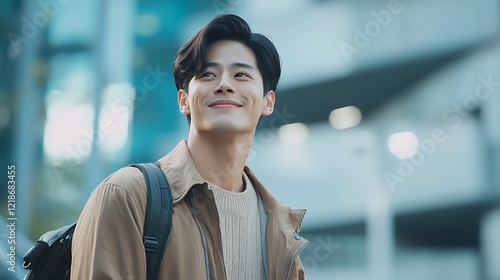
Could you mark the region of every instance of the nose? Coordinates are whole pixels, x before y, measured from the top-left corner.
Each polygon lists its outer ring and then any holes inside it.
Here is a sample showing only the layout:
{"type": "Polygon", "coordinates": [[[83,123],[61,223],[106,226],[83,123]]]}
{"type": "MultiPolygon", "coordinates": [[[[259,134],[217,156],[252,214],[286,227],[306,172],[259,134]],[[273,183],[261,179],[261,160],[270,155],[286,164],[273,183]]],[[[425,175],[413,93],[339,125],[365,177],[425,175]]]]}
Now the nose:
{"type": "Polygon", "coordinates": [[[234,93],[234,90],[231,84],[229,83],[228,78],[224,77],[221,77],[220,83],[218,85],[214,90],[214,94],[233,93],[234,93]]]}

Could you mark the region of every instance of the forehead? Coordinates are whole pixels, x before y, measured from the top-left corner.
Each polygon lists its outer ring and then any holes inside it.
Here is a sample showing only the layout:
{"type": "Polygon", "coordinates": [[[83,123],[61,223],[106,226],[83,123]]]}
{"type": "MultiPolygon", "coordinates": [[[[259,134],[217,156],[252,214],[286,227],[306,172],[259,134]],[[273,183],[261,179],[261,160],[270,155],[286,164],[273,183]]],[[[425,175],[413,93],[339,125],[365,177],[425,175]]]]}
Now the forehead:
{"type": "Polygon", "coordinates": [[[254,52],[249,48],[243,44],[239,42],[228,40],[220,40],[213,43],[209,46],[207,55],[208,57],[208,62],[216,62],[223,65],[229,65],[233,63],[246,63],[252,65],[256,70],[256,60],[254,52]]]}

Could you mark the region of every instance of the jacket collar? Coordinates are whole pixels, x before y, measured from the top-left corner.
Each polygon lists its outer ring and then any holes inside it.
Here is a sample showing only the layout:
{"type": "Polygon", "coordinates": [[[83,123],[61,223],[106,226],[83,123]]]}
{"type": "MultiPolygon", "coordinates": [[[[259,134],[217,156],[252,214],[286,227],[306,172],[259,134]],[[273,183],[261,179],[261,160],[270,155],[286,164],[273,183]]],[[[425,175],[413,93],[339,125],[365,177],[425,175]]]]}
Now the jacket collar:
{"type": "MultiPolygon", "coordinates": [[[[206,185],[207,180],[203,179],[196,168],[190,154],[186,141],[183,140],[169,153],[159,160],[162,170],[166,175],[171,188],[174,204],[183,199],[192,187],[198,185],[206,185]]],[[[302,220],[305,214],[305,209],[292,209],[278,201],[272,195],[256,177],[249,167],[245,166],[244,171],[252,182],[255,189],[261,196],[265,210],[268,215],[272,215],[277,219],[292,227],[297,233],[300,229],[302,220]]]]}
{"type": "Polygon", "coordinates": [[[207,183],[207,181],[201,177],[191,157],[186,141],[182,140],[170,153],[158,160],[160,163],[162,171],[166,174],[171,190],[174,204],[183,199],[185,196],[193,186],[207,183]]]}
{"type": "Polygon", "coordinates": [[[272,215],[278,220],[282,221],[285,224],[290,226],[293,231],[299,232],[301,228],[302,221],[304,217],[306,210],[304,209],[294,209],[289,207],[285,205],[275,198],[269,191],[257,178],[253,173],[248,166],[245,166],[244,171],[252,182],[255,189],[260,196],[263,202],[264,209],[268,215],[272,215]]]}

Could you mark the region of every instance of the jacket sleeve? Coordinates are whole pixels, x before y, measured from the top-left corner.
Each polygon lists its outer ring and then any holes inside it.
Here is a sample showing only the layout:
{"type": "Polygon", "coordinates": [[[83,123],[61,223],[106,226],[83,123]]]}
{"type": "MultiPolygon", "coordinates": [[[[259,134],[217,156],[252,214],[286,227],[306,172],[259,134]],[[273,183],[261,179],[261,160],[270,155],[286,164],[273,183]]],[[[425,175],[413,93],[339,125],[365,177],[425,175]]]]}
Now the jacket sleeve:
{"type": "Polygon", "coordinates": [[[142,240],[145,206],[141,199],[134,197],[128,189],[118,185],[109,183],[103,183],[94,190],[86,204],[78,220],[72,243],[72,258],[71,279],[80,279],[84,280],[91,279],[114,279],[137,280],[146,278],[146,267],[145,252],[142,240]]]}
{"type": "Polygon", "coordinates": [[[301,260],[299,255],[299,257],[296,258],[292,265],[290,272],[289,279],[298,280],[304,280],[305,278],[305,273],[303,265],[301,260]]]}

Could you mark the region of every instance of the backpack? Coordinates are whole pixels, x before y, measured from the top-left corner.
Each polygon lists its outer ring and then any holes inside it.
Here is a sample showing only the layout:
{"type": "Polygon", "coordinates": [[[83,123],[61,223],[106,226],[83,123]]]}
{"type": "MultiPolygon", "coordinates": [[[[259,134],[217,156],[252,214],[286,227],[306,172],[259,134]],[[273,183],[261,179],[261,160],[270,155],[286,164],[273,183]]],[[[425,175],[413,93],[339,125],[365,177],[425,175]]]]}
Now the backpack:
{"type": "MultiPolygon", "coordinates": [[[[166,243],[170,230],[172,222],[172,213],[173,207],[171,191],[167,179],[159,166],[159,162],[153,163],[134,164],[129,165],[140,169],[145,177],[147,188],[147,207],[145,216],[144,233],[143,240],[146,253],[147,269],[147,280],[156,280],[157,278],[166,243]],[[161,216],[165,216],[169,219],[160,219],[161,216]]],[[[55,230],[47,232],[41,236],[34,246],[28,250],[23,259],[24,260],[23,267],[28,270],[25,276],[24,280],[65,280],[70,279],[71,259],[71,243],[74,231],[77,224],[74,223],[55,230]]]]}

